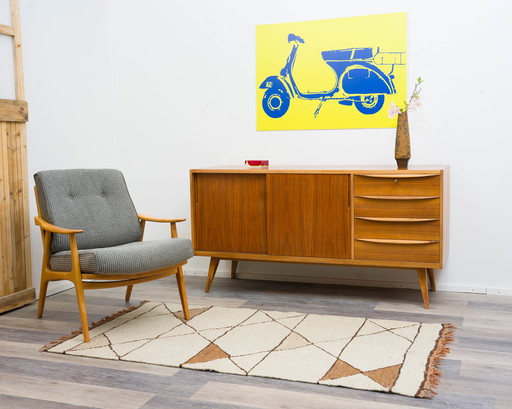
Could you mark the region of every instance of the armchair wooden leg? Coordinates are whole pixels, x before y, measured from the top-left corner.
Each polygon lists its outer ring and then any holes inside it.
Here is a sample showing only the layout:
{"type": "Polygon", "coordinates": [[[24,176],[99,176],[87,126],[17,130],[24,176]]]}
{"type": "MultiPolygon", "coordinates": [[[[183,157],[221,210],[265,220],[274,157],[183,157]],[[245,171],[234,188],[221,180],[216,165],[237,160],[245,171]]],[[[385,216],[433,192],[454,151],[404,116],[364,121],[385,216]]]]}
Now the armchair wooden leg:
{"type": "Polygon", "coordinates": [[[231,279],[235,279],[236,277],[236,273],[238,262],[238,260],[232,260],[231,269],[231,279]]]}
{"type": "Polygon", "coordinates": [[[41,318],[43,314],[44,309],[47,290],[48,285],[49,281],[41,277],[40,290],[38,304],[38,309],[37,318],[41,318]]]}
{"type": "Polygon", "coordinates": [[[432,268],[427,268],[426,270],[427,272],[430,284],[430,287],[431,291],[436,291],[436,287],[434,271],[432,268]]]}
{"type": "Polygon", "coordinates": [[[179,291],[182,307],[185,319],[188,320],[190,319],[190,315],[189,311],[187,298],[186,293],[186,289],[184,279],[184,275],[182,267],[178,267],[178,270],[176,274],[177,283],[179,291]]]}
{"type": "Polygon", "coordinates": [[[78,306],[79,311],[81,320],[82,330],[84,342],[89,342],[90,339],[89,336],[88,320],[87,316],[85,299],[83,286],[81,281],[79,281],[74,283],[78,306]]]}
{"type": "Polygon", "coordinates": [[[420,287],[425,309],[429,309],[430,308],[429,301],[428,286],[427,281],[427,272],[425,268],[420,268],[422,269],[417,269],[420,286],[420,287]]]}
{"type": "Polygon", "coordinates": [[[125,301],[128,302],[130,301],[131,296],[133,288],[133,285],[128,285],[126,289],[125,297],[125,301]]]}
{"type": "Polygon", "coordinates": [[[212,257],[210,261],[208,273],[207,284],[206,282],[205,292],[208,293],[210,289],[213,280],[215,276],[216,271],[220,261],[220,259],[215,257],[212,257]]]}

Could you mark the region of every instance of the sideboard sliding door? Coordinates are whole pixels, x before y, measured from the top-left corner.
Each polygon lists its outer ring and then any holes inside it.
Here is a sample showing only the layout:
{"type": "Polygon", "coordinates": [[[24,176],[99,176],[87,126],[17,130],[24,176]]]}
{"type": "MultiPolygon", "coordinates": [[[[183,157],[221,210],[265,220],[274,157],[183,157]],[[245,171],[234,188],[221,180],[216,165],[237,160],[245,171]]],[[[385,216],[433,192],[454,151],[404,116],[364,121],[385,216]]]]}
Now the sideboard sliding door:
{"type": "Polygon", "coordinates": [[[267,253],[266,214],[266,175],[228,174],[197,174],[195,182],[195,225],[193,229],[195,250],[202,250],[238,253],[267,253]]]}
{"type": "Polygon", "coordinates": [[[274,255],[350,259],[351,239],[349,199],[349,175],[272,174],[268,174],[268,222],[269,254],[274,255]]]}

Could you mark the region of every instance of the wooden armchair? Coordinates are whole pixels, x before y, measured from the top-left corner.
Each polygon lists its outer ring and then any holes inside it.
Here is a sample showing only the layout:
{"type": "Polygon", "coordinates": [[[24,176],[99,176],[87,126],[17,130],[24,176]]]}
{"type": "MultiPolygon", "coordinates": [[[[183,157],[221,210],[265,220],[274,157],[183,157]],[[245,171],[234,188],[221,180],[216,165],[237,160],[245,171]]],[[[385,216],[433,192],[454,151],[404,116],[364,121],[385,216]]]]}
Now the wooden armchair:
{"type": "Polygon", "coordinates": [[[190,319],[182,266],[194,255],[190,239],[178,238],[176,224],[186,219],[160,219],[137,214],[121,172],[113,169],[71,169],[42,171],[34,174],[38,215],[34,221],[41,229],[43,248],[42,272],[38,308],[38,318],[42,317],[48,282],[56,280],[70,280],[75,287],[84,341],[89,342],[89,331],[84,290],[127,286],[125,300],[129,301],[134,284],[146,282],[175,274],[185,319],[190,319]],[[170,223],[171,237],[163,240],[143,241],[144,226],[148,222],[170,223]]]}

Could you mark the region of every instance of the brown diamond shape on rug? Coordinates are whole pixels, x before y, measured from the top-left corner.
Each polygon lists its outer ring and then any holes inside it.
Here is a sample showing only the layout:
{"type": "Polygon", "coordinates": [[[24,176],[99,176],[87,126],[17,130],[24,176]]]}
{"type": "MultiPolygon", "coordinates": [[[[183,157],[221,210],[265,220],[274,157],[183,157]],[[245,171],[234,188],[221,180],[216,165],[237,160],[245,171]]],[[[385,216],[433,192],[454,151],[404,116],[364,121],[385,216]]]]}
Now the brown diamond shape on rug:
{"type": "Polygon", "coordinates": [[[215,344],[212,343],[206,347],[201,351],[189,360],[183,365],[191,364],[207,362],[223,358],[228,358],[231,356],[228,354],[215,344]]]}
{"type": "Polygon", "coordinates": [[[363,374],[367,376],[371,379],[385,387],[389,388],[393,386],[400,373],[400,370],[402,366],[401,364],[375,370],[364,372],[363,374]]]}
{"type": "MultiPolygon", "coordinates": [[[[201,308],[189,309],[190,316],[190,320],[191,319],[197,316],[210,309],[212,307],[204,307],[206,308],[201,308]]],[[[186,321],[184,317],[183,311],[178,311],[173,313],[176,317],[185,322],[187,322],[186,321]]]]}
{"type": "Polygon", "coordinates": [[[335,379],[341,378],[361,373],[360,369],[355,368],[343,361],[338,359],[335,362],[330,369],[324,376],[320,381],[330,380],[335,379]]]}
{"type": "Polygon", "coordinates": [[[310,342],[300,335],[296,333],[292,332],[291,334],[286,337],[283,341],[275,350],[283,350],[294,349],[309,345],[312,343],[310,342]]]}

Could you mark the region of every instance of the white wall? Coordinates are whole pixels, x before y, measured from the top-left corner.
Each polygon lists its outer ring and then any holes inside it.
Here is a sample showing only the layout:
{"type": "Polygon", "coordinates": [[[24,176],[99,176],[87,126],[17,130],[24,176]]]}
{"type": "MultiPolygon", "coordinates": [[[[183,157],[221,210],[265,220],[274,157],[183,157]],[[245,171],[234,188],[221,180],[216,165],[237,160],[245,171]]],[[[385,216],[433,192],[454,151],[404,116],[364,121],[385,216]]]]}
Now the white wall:
{"type": "MultiPolygon", "coordinates": [[[[29,105],[29,120],[27,127],[28,168],[31,217],[31,242],[34,285],[39,287],[42,251],[41,236],[32,221],[37,212],[33,195],[33,174],[40,170],[79,167],[115,167],[117,163],[117,151],[114,137],[110,69],[110,51],[107,4],[102,0],[73,1],[63,0],[20,0],[20,7],[26,98],[29,105]]],[[[50,284],[49,290],[61,288],[64,282],[50,284]]]]}
{"type": "MultiPolygon", "coordinates": [[[[507,0],[491,0],[487,2],[445,1],[414,2],[399,0],[392,3],[373,0],[363,2],[263,0],[255,2],[228,0],[180,2],[175,0],[45,1],[21,0],[27,96],[30,110],[29,136],[29,173],[47,167],[116,166],[124,172],[139,212],[163,216],[190,217],[188,169],[223,164],[242,164],[246,158],[268,158],[272,164],[393,164],[394,129],[255,132],[255,25],[406,11],[408,15],[408,70],[411,83],[420,74],[425,81],[422,93],[424,106],[410,117],[413,157],[410,164],[451,164],[451,206],[450,251],[447,267],[437,276],[440,289],[512,293],[512,276],[507,257],[512,220],[509,215],[512,199],[508,156],[511,149],[507,96],[512,94],[512,82],[507,74],[512,60],[508,38],[512,37],[512,27],[509,22],[512,7],[507,0]]],[[[320,276],[334,282],[342,278],[368,284],[391,285],[416,285],[416,275],[411,272],[255,263],[240,263],[239,270],[247,275],[258,273],[265,277],[288,275],[320,276]]],[[[187,266],[187,273],[205,273],[208,259],[195,257],[187,266]]],[[[39,236],[33,231],[34,269],[37,283],[39,236]]],[[[190,237],[189,222],[179,228],[182,236],[190,237]]],[[[149,235],[167,234],[155,226],[149,235]]],[[[227,264],[221,264],[218,275],[228,270],[227,264]]]]}

